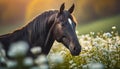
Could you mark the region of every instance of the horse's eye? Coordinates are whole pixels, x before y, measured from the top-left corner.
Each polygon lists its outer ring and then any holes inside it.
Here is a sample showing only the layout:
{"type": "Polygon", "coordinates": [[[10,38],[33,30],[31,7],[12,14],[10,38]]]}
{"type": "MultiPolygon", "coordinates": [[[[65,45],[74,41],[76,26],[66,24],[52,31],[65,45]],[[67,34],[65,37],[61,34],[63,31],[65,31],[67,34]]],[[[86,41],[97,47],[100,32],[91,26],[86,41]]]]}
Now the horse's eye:
{"type": "Polygon", "coordinates": [[[62,22],[62,26],[65,26],[64,22],[63,24],[62,22]]]}

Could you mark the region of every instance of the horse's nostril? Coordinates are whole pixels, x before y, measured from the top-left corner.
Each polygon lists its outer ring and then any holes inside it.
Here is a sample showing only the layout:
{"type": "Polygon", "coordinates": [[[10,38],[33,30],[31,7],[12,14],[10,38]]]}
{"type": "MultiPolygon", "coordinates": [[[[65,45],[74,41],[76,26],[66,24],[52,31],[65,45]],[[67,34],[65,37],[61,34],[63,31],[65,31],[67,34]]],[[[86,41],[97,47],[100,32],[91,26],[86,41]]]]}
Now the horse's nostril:
{"type": "Polygon", "coordinates": [[[74,47],[74,52],[76,49],[76,47],[74,47]]]}
{"type": "Polygon", "coordinates": [[[79,48],[75,47],[74,48],[73,50],[76,52],[80,52],[79,48]]]}

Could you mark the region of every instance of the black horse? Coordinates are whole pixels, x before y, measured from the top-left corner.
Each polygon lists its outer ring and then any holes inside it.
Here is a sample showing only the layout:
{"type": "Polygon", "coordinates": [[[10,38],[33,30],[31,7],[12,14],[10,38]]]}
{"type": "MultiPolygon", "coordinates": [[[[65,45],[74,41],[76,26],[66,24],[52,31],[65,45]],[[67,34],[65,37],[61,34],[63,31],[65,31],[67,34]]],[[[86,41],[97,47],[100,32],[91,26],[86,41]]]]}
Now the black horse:
{"type": "MultiPolygon", "coordinates": [[[[65,6],[64,7],[64,3],[63,3],[60,8],[60,10],[53,10],[47,11],[43,13],[37,17],[27,25],[24,27],[20,29],[8,34],[0,36],[0,41],[3,45],[3,47],[5,50],[7,52],[9,48],[10,44],[18,41],[24,41],[28,43],[30,49],[35,46],[41,46],[42,50],[42,53],[47,55],[49,52],[55,40],[65,45],[65,47],[67,47],[70,51],[73,56],[79,55],[80,51],[81,51],[81,47],[78,40],[75,32],[75,28],[76,24],[74,19],[72,15],[70,14],[73,12],[74,8],[74,3],[69,10],[64,10],[65,6]]],[[[32,53],[29,51],[28,54],[29,54],[33,57],[32,53]]],[[[6,55],[7,57],[9,56],[7,55],[6,55]]]]}

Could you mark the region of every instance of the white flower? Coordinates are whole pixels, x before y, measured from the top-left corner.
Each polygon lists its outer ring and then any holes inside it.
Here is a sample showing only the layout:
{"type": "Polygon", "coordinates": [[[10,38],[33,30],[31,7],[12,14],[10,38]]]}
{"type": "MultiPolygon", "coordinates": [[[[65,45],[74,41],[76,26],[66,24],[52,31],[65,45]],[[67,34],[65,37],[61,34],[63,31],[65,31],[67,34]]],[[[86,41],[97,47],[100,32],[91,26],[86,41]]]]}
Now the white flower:
{"type": "Polygon", "coordinates": [[[0,62],[5,63],[6,63],[6,59],[4,57],[0,57],[0,62]]]}
{"type": "Polygon", "coordinates": [[[28,57],[23,60],[23,64],[27,66],[32,66],[33,64],[33,59],[30,57],[28,57]]]}
{"type": "Polygon", "coordinates": [[[82,68],[83,69],[88,69],[88,66],[87,65],[83,65],[82,68]]]}
{"type": "Polygon", "coordinates": [[[41,69],[49,69],[49,66],[47,64],[43,64],[38,67],[41,69]]]}
{"type": "Polygon", "coordinates": [[[96,33],[94,32],[90,32],[91,35],[94,35],[96,33]]]}
{"type": "Polygon", "coordinates": [[[10,60],[8,61],[7,62],[7,66],[8,68],[12,68],[17,66],[17,62],[16,61],[12,61],[10,60]]]}
{"type": "Polygon", "coordinates": [[[82,57],[85,57],[89,55],[86,53],[84,53],[79,55],[82,57]]]}
{"type": "Polygon", "coordinates": [[[38,64],[45,64],[47,61],[47,57],[45,55],[41,55],[36,58],[38,59],[35,59],[35,63],[38,64]]]}
{"type": "Polygon", "coordinates": [[[72,63],[74,64],[71,64],[69,68],[71,69],[75,67],[76,65],[76,63],[72,63]]]}
{"type": "Polygon", "coordinates": [[[10,49],[8,51],[8,55],[11,57],[22,56],[26,54],[28,50],[29,47],[27,43],[22,41],[21,41],[11,44],[10,49]]]}
{"type": "Polygon", "coordinates": [[[30,69],[41,69],[37,66],[32,66],[34,67],[30,67],[30,69]]]}
{"type": "Polygon", "coordinates": [[[72,64],[73,62],[73,60],[70,60],[69,63],[72,64]]]}
{"type": "Polygon", "coordinates": [[[106,37],[112,37],[112,34],[108,32],[106,33],[104,33],[103,36],[106,37]]]}
{"type": "Polygon", "coordinates": [[[98,43],[94,41],[93,44],[93,46],[98,46],[98,43]]]}
{"type": "Polygon", "coordinates": [[[104,65],[100,63],[91,63],[88,68],[91,69],[104,69],[104,65]]]}
{"type": "Polygon", "coordinates": [[[72,66],[76,66],[76,63],[73,63],[72,66]]]}
{"type": "Polygon", "coordinates": [[[103,55],[106,56],[107,54],[107,52],[103,52],[103,55]]]}
{"type": "Polygon", "coordinates": [[[76,30],[76,34],[79,34],[79,31],[76,30]]]}
{"type": "Polygon", "coordinates": [[[55,54],[53,54],[49,55],[50,61],[54,63],[62,63],[63,62],[63,58],[62,55],[61,55],[57,53],[55,54]]]}
{"type": "Polygon", "coordinates": [[[113,30],[116,29],[116,26],[113,26],[112,28],[113,30]]]}
{"type": "Polygon", "coordinates": [[[61,55],[65,55],[67,53],[64,51],[60,51],[59,55],[60,54],[61,55]]]}
{"type": "Polygon", "coordinates": [[[75,69],[79,69],[76,67],[72,68],[75,69]]]}
{"type": "Polygon", "coordinates": [[[116,60],[112,60],[111,62],[114,66],[117,62],[116,60]]]}
{"type": "Polygon", "coordinates": [[[89,48],[88,47],[84,47],[84,50],[89,50],[89,48]]]}
{"type": "Polygon", "coordinates": [[[35,47],[31,48],[31,50],[30,51],[34,54],[38,54],[42,52],[42,50],[40,46],[35,47]]]}

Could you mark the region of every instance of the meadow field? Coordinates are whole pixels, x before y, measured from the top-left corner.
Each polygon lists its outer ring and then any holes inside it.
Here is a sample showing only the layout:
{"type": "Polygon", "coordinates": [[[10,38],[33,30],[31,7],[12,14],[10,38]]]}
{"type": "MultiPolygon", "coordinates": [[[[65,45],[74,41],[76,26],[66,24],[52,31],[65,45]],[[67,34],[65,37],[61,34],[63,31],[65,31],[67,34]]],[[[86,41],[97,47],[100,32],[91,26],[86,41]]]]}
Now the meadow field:
{"type": "Polygon", "coordinates": [[[106,32],[111,31],[111,27],[114,26],[116,26],[118,31],[120,32],[120,15],[116,15],[118,16],[114,16],[112,17],[106,18],[92,22],[84,25],[80,25],[80,23],[78,27],[77,25],[77,29],[80,33],[78,34],[86,34],[90,32],[100,32],[101,31],[106,32]]]}
{"type": "MultiPolygon", "coordinates": [[[[61,44],[57,42],[55,42],[50,52],[47,56],[43,55],[38,56],[36,59],[32,59],[31,57],[25,57],[25,53],[28,47],[27,47],[26,43],[22,42],[13,45],[10,50],[9,53],[12,57],[17,57],[16,58],[16,61],[8,60],[10,61],[5,61],[4,58],[4,54],[0,53],[1,60],[0,60],[1,62],[5,62],[8,65],[6,66],[1,66],[0,68],[7,69],[5,68],[12,69],[49,69],[47,68],[54,69],[120,69],[120,34],[119,36],[120,28],[120,24],[119,19],[120,21],[120,15],[110,18],[108,18],[93,22],[94,23],[87,24],[83,26],[81,25],[78,26],[76,31],[78,38],[79,41],[82,47],[82,51],[79,56],[72,56],[69,51],[68,49],[67,49],[61,44]],[[19,50],[15,50],[16,48],[20,48],[19,50]],[[19,52],[22,50],[24,52],[19,52]],[[17,47],[20,46],[22,47],[17,47]],[[18,57],[15,56],[20,56],[18,57]]],[[[8,30],[1,30],[1,29],[5,28],[11,30],[17,27],[11,27],[8,26],[4,27],[0,27],[0,35],[1,34],[8,32],[8,30]]]]}

